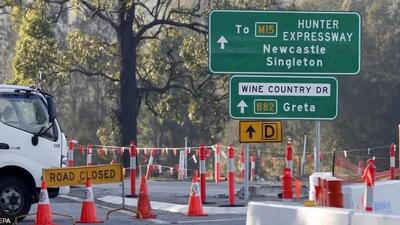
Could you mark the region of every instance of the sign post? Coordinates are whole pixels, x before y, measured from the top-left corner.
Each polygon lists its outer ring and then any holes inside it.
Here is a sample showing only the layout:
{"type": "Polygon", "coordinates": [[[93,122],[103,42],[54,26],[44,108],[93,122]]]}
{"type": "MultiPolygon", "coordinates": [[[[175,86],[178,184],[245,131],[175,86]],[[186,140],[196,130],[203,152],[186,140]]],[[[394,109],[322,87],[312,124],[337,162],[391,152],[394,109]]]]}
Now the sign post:
{"type": "Polygon", "coordinates": [[[270,77],[260,76],[235,75],[230,78],[229,93],[229,110],[230,114],[233,119],[299,119],[322,120],[332,120],[336,118],[338,109],[337,80],[331,77],[286,77],[268,76],[270,77]]]}
{"type": "Polygon", "coordinates": [[[359,14],[355,12],[313,12],[291,11],[265,11],[231,10],[213,10],[209,16],[209,68],[212,73],[270,74],[329,75],[355,75],[359,73],[361,65],[361,19],[359,14]]]}

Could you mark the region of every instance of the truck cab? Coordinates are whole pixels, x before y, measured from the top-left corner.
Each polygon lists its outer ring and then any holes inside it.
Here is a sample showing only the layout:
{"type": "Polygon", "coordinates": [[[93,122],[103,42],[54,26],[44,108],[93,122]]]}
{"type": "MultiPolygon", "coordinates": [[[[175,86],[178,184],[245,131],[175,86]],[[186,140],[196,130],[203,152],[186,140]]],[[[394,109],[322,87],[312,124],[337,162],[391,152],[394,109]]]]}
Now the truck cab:
{"type": "MultiPolygon", "coordinates": [[[[67,147],[66,137],[62,132],[56,118],[56,104],[53,97],[39,89],[27,87],[10,85],[4,85],[0,84],[0,215],[12,219],[18,216],[27,214],[29,212],[31,205],[37,202],[40,191],[42,169],[47,168],[62,167],[66,159],[67,147]]],[[[57,197],[60,188],[48,188],[50,197],[57,197]]]]}

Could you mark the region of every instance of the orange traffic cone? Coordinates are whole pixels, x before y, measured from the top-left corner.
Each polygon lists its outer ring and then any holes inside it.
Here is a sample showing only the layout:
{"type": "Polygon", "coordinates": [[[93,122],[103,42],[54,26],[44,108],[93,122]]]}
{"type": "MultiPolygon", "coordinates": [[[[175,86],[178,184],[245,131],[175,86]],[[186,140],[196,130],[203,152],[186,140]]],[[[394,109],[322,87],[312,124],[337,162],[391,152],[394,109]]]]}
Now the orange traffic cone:
{"type": "Polygon", "coordinates": [[[46,184],[43,180],[41,184],[41,189],[40,193],[39,200],[36,217],[34,225],[54,225],[52,216],[52,212],[49,200],[49,197],[46,184]]]}
{"type": "Polygon", "coordinates": [[[86,189],[84,193],[84,198],[81,213],[81,217],[79,221],[76,222],[79,223],[101,223],[103,222],[97,219],[96,210],[96,206],[94,201],[94,197],[92,183],[91,179],[88,179],[86,183],[86,189]]]}
{"type": "Polygon", "coordinates": [[[188,211],[187,215],[190,216],[207,216],[207,214],[205,214],[203,210],[202,203],[200,195],[200,189],[197,177],[197,172],[196,170],[192,179],[191,193],[189,198],[188,207],[188,211]]]}
{"type": "Polygon", "coordinates": [[[138,219],[151,219],[156,218],[156,215],[153,213],[150,202],[149,197],[145,176],[142,176],[141,179],[141,183],[140,187],[138,204],[137,209],[140,214],[140,216],[138,213],[136,217],[138,219]]]}
{"type": "Polygon", "coordinates": [[[300,198],[302,186],[302,182],[301,179],[297,178],[295,181],[295,195],[297,200],[301,199],[300,198]]]}

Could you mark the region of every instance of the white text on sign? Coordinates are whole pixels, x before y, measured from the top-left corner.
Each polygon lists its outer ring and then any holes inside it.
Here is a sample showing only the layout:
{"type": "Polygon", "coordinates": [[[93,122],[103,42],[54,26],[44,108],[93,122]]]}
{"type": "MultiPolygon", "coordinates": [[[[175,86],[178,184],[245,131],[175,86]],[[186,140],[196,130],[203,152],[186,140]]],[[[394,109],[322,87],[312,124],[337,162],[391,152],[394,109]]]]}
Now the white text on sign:
{"type": "Polygon", "coordinates": [[[331,88],[330,84],[308,83],[266,83],[241,82],[239,85],[239,95],[248,95],[283,96],[331,96],[331,88]]]}

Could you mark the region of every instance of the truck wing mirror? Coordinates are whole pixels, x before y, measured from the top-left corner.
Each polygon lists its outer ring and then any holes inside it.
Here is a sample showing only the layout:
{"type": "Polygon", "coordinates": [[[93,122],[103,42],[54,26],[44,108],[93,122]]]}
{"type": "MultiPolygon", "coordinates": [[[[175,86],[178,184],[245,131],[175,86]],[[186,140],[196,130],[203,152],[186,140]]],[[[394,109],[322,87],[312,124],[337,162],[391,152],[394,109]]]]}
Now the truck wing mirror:
{"type": "Polygon", "coordinates": [[[6,150],[10,149],[9,145],[5,143],[0,143],[0,149],[2,149],[6,150]]]}
{"type": "Polygon", "coordinates": [[[57,114],[56,103],[53,97],[49,96],[46,96],[48,112],[49,114],[49,122],[54,122],[55,118],[56,120],[57,114]]]}

